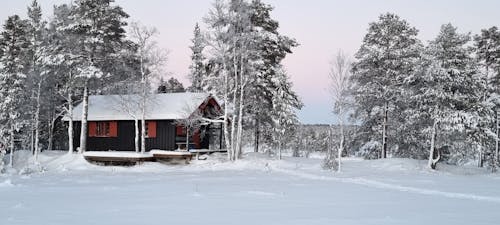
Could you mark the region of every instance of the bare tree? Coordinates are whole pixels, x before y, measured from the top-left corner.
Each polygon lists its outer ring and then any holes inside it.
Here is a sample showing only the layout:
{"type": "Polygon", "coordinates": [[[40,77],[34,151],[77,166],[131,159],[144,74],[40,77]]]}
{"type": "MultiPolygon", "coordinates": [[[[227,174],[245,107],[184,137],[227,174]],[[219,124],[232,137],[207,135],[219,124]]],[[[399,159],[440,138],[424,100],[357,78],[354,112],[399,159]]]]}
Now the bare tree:
{"type": "Polygon", "coordinates": [[[207,122],[203,116],[202,112],[196,107],[192,105],[190,105],[186,103],[182,110],[182,118],[184,119],[179,119],[174,123],[177,125],[185,126],[184,127],[186,131],[186,150],[189,150],[189,140],[191,136],[195,134],[196,130],[198,130],[203,124],[207,122]]]}
{"type": "MultiPolygon", "coordinates": [[[[342,50],[338,50],[336,54],[330,64],[330,69],[329,76],[331,84],[330,85],[330,90],[334,104],[333,111],[337,116],[340,132],[340,143],[337,150],[337,156],[338,160],[337,171],[341,172],[341,161],[342,153],[344,150],[344,139],[345,141],[344,127],[345,119],[347,111],[347,107],[349,102],[348,89],[350,85],[351,69],[352,63],[349,56],[345,54],[342,50]]],[[[329,157],[335,158],[332,155],[326,157],[329,157]]],[[[329,151],[329,153],[333,154],[333,151],[329,151]]],[[[329,138],[333,138],[331,134],[329,138]]]]}
{"type": "Polygon", "coordinates": [[[162,49],[158,48],[156,40],[154,40],[158,33],[157,28],[147,27],[136,22],[130,24],[130,38],[138,45],[138,56],[140,64],[141,81],[140,106],[141,112],[140,116],[141,126],[141,153],[146,152],[146,124],[147,100],[151,93],[148,91],[151,83],[152,78],[158,76],[161,72],[166,61],[168,52],[162,49]]]}
{"type": "MultiPolygon", "coordinates": [[[[135,152],[140,152],[140,132],[139,121],[141,117],[141,112],[142,112],[141,108],[142,102],[138,95],[127,94],[118,95],[118,97],[114,100],[118,103],[116,106],[115,110],[120,113],[123,112],[127,113],[131,117],[133,118],[134,122],[135,134],[134,138],[135,148],[135,152]]],[[[134,90],[132,86],[136,85],[132,83],[131,86],[126,86],[127,91],[134,90]]],[[[126,85],[128,84],[123,84],[126,85]]]]}

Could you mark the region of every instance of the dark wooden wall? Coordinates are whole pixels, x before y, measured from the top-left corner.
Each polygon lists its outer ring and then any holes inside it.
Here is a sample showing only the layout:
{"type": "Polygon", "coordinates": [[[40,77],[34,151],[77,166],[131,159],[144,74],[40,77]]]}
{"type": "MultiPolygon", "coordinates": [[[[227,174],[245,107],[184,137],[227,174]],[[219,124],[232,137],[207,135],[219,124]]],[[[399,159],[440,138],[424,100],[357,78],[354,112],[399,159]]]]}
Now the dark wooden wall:
{"type": "MultiPolygon", "coordinates": [[[[118,121],[118,137],[113,138],[107,137],[88,137],[87,142],[87,147],[88,151],[106,151],[110,150],[123,151],[135,151],[135,128],[134,121],[118,121]]],[[[169,150],[173,150],[177,148],[175,141],[175,128],[174,121],[170,120],[159,120],[157,123],[157,134],[156,138],[146,138],[146,147],[147,151],[154,149],[169,150]]],[[[77,121],[74,125],[75,137],[73,142],[76,149],[80,144],[80,140],[81,122],[77,121]]]]}

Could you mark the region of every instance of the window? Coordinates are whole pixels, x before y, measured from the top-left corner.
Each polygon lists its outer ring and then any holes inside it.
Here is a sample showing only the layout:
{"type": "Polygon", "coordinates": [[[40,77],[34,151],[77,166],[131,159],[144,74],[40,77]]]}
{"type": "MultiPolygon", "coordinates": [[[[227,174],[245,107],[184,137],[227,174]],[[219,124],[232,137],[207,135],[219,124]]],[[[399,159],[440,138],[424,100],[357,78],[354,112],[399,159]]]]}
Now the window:
{"type": "Polygon", "coordinates": [[[146,128],[146,137],[149,138],[156,138],[157,134],[156,136],[157,126],[156,121],[146,121],[146,125],[145,130],[146,128]]]}
{"type": "Polygon", "coordinates": [[[88,129],[89,137],[117,137],[117,122],[115,121],[97,121],[95,122],[88,122],[88,129]]]}
{"type": "Polygon", "coordinates": [[[96,136],[101,136],[106,137],[104,136],[109,136],[110,132],[110,123],[108,122],[98,122],[96,128],[96,136]]]}
{"type": "Polygon", "coordinates": [[[176,128],[176,136],[186,136],[186,130],[185,130],[184,126],[181,125],[177,125],[176,128]]]}

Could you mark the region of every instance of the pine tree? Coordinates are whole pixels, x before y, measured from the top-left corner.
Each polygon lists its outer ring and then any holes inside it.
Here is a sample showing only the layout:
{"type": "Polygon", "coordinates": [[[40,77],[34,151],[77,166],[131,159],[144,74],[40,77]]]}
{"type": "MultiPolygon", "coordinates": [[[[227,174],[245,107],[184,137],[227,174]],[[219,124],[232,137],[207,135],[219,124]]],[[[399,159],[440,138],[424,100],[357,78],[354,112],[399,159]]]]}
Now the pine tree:
{"type": "Polygon", "coordinates": [[[421,132],[428,138],[429,148],[428,164],[431,169],[435,169],[437,163],[440,159],[442,154],[439,149],[446,145],[453,150],[453,144],[451,140],[461,134],[463,135],[477,123],[478,116],[474,114],[479,103],[479,99],[478,90],[482,89],[481,83],[478,79],[474,61],[471,56],[471,52],[467,45],[471,37],[467,34],[460,34],[456,32],[456,28],[450,24],[446,24],[441,27],[441,31],[435,40],[431,41],[426,50],[426,54],[423,58],[418,71],[415,76],[408,79],[409,85],[413,89],[412,94],[412,102],[417,105],[409,112],[416,118],[420,117],[421,132]]]}
{"type": "Polygon", "coordinates": [[[297,117],[295,113],[295,108],[300,108],[302,103],[294,96],[290,96],[289,93],[292,87],[292,85],[288,77],[283,70],[274,77],[273,81],[276,88],[273,92],[271,117],[273,122],[273,139],[277,145],[278,151],[278,157],[281,161],[282,155],[282,149],[286,139],[284,138],[288,137],[293,136],[292,133],[296,126],[299,122],[297,117]]]}
{"type": "Polygon", "coordinates": [[[384,159],[387,156],[389,141],[397,147],[396,135],[398,131],[395,130],[399,125],[398,111],[402,111],[401,108],[405,100],[401,98],[401,89],[403,82],[408,75],[412,73],[415,63],[419,57],[421,46],[420,42],[417,38],[418,30],[410,26],[407,22],[396,15],[388,13],[380,16],[378,21],[370,24],[368,32],[365,36],[361,47],[355,55],[356,61],[353,66],[353,95],[354,99],[357,104],[354,110],[354,117],[361,122],[360,129],[358,133],[364,135],[360,137],[365,143],[377,140],[380,140],[381,148],[379,156],[384,159]],[[394,125],[392,130],[388,128],[392,124],[394,125]],[[393,140],[388,140],[390,136],[393,140]]]}
{"type": "Polygon", "coordinates": [[[26,111],[26,77],[27,69],[25,64],[27,56],[27,49],[29,46],[26,33],[27,27],[27,21],[21,20],[19,16],[15,15],[9,17],[5,23],[0,38],[0,67],[0,100],[0,114],[1,128],[0,133],[8,138],[8,143],[10,154],[10,159],[9,166],[13,167],[14,150],[14,143],[16,136],[26,124],[27,118],[26,111]]]}
{"type": "Polygon", "coordinates": [[[27,34],[29,37],[30,46],[29,57],[29,81],[30,85],[34,91],[32,99],[32,104],[34,115],[32,116],[33,120],[32,124],[34,132],[34,154],[36,163],[38,160],[38,155],[40,151],[40,117],[42,113],[42,92],[45,88],[44,84],[47,74],[47,72],[44,67],[46,44],[45,38],[46,34],[46,22],[42,21],[42,12],[41,8],[36,0],[34,0],[28,10],[28,27],[27,34]]]}
{"type": "MultiPolygon", "coordinates": [[[[482,124],[484,128],[488,130],[487,133],[493,134],[490,143],[494,143],[494,147],[492,144],[484,146],[491,151],[489,151],[490,165],[493,171],[497,171],[499,156],[499,151],[500,115],[500,89],[498,88],[500,84],[500,32],[497,27],[493,27],[481,30],[481,34],[475,36],[475,52],[483,73],[483,77],[487,84],[486,93],[484,93],[484,98],[485,108],[490,110],[490,113],[483,113],[483,119],[487,124],[482,124]]],[[[479,153],[479,167],[483,166],[483,162],[484,156],[482,148],[479,153]]]]}
{"type": "Polygon", "coordinates": [[[165,82],[162,77],[160,80],[160,83],[158,88],[157,93],[176,93],[185,92],[185,89],[182,83],[177,80],[176,78],[172,77],[167,81],[165,82]]]}
{"type": "Polygon", "coordinates": [[[199,25],[196,23],[194,31],[194,36],[192,40],[192,45],[190,48],[192,52],[191,59],[190,72],[189,77],[191,81],[191,86],[187,89],[192,92],[198,92],[204,90],[203,86],[203,82],[205,71],[205,67],[204,63],[205,57],[203,54],[203,51],[205,47],[205,40],[201,32],[199,25]]]}
{"type": "MultiPolygon", "coordinates": [[[[254,151],[257,152],[259,147],[259,142],[260,136],[268,131],[273,130],[272,115],[271,116],[273,91],[276,88],[273,79],[281,74],[282,66],[282,61],[287,55],[292,53],[292,49],[298,46],[298,42],[294,39],[279,33],[279,22],[270,17],[273,9],[271,5],[266,4],[259,0],[254,0],[250,3],[251,11],[251,21],[253,28],[257,33],[256,38],[256,48],[259,49],[257,59],[263,63],[256,64],[256,74],[254,79],[249,86],[247,101],[249,104],[248,110],[250,121],[254,120],[252,125],[248,125],[254,129],[254,151]]],[[[301,108],[302,104],[298,98],[296,93],[291,89],[285,89],[287,98],[290,98],[298,100],[291,106],[297,110],[301,108]]]]}
{"type": "Polygon", "coordinates": [[[121,7],[112,5],[113,0],[77,0],[72,8],[69,16],[70,22],[67,26],[62,28],[65,32],[72,35],[76,40],[76,44],[74,52],[77,68],[75,75],[83,80],[83,105],[80,144],[80,152],[86,152],[87,126],[88,96],[89,81],[91,80],[95,82],[94,88],[101,89],[106,85],[107,81],[113,80],[115,73],[116,75],[115,67],[108,65],[113,65],[117,62],[117,58],[122,57],[119,53],[125,44],[125,20],[128,16],[121,7]]]}

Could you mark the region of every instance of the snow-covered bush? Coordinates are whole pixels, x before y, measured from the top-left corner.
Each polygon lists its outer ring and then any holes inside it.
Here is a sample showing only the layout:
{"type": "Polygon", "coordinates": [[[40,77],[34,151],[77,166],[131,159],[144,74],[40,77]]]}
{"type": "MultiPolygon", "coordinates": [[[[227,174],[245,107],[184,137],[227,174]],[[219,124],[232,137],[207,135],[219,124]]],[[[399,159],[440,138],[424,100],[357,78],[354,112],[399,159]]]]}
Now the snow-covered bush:
{"type": "Polygon", "coordinates": [[[322,168],[328,170],[337,170],[338,168],[338,162],[335,156],[336,155],[335,152],[337,151],[330,151],[332,150],[328,151],[328,152],[323,160],[322,164],[322,168]]]}
{"type": "Polygon", "coordinates": [[[366,159],[375,159],[379,158],[379,153],[381,148],[381,144],[377,141],[370,141],[366,143],[359,149],[358,156],[361,156],[365,158],[366,159]]]}

